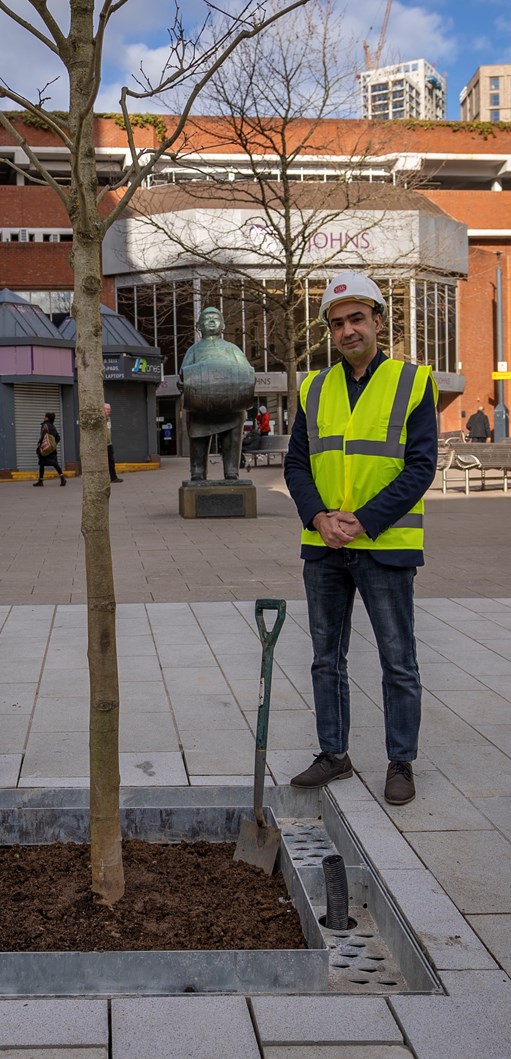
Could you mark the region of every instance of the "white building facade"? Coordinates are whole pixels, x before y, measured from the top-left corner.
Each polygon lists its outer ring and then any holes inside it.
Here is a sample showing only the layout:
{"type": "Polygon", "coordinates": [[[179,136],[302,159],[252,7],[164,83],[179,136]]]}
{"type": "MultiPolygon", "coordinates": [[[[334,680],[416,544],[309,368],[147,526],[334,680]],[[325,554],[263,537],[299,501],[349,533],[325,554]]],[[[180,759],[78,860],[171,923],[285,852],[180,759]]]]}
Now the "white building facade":
{"type": "Polygon", "coordinates": [[[367,70],[359,74],[361,93],[361,114],[363,118],[384,120],[399,119],[441,120],[446,117],[447,80],[430,64],[423,58],[380,68],[367,70]]]}

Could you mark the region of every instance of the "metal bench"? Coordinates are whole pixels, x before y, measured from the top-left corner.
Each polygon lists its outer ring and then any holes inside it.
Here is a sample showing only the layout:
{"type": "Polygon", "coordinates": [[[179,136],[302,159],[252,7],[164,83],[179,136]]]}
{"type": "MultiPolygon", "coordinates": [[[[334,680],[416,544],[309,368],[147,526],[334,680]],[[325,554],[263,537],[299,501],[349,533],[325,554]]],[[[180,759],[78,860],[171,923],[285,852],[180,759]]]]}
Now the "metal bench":
{"type": "Polygon", "coordinates": [[[439,442],[439,458],[438,467],[442,472],[442,492],[446,494],[449,484],[459,481],[463,481],[465,494],[469,496],[471,484],[478,480],[482,491],[496,481],[502,485],[504,492],[508,492],[508,476],[511,471],[511,442],[507,441],[486,444],[478,443],[465,444],[447,439],[443,443],[439,442]],[[455,474],[459,470],[462,474],[455,474]]]}
{"type": "Polygon", "coordinates": [[[254,467],[265,462],[268,466],[274,456],[280,457],[281,464],[288,448],[289,440],[289,435],[284,435],[270,434],[257,437],[257,445],[243,450],[246,462],[246,467],[254,467]]]}

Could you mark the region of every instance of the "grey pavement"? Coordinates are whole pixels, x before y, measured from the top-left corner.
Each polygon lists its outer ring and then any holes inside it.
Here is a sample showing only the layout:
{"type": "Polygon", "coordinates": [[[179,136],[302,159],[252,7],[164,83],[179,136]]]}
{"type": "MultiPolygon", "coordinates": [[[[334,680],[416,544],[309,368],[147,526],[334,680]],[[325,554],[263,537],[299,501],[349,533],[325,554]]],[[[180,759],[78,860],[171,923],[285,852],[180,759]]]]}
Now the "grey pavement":
{"type": "MultiPolygon", "coordinates": [[[[500,491],[443,496],[437,482],[427,496],[427,566],[417,574],[416,634],[425,699],[415,801],[402,808],[387,806],[382,797],[385,769],[380,677],[374,637],[361,603],[356,602],[350,664],[353,695],[351,754],[357,775],[329,788],[435,965],[447,995],[337,996],[193,996],[0,1000],[0,1054],[22,1059],[345,1059],[510,1059],[511,1047],[511,565],[509,558],[509,497],[500,491]]],[[[117,600],[118,657],[121,693],[121,781],[125,788],[250,785],[252,775],[260,659],[253,600],[260,596],[285,597],[289,613],[276,648],[268,752],[268,784],[285,784],[317,751],[310,681],[310,644],[298,553],[299,525],[278,466],[256,468],[251,475],[258,488],[258,519],[188,521],[179,518],[177,490],[188,469],[185,460],[172,460],[159,471],[125,475],[123,486],[112,490],[111,521],[117,600]]],[[[85,788],[88,784],[88,685],[83,547],[80,535],[81,482],[76,478],[65,491],[50,482],[35,495],[29,483],[0,483],[0,788],[34,792],[48,788],[85,788]]]]}

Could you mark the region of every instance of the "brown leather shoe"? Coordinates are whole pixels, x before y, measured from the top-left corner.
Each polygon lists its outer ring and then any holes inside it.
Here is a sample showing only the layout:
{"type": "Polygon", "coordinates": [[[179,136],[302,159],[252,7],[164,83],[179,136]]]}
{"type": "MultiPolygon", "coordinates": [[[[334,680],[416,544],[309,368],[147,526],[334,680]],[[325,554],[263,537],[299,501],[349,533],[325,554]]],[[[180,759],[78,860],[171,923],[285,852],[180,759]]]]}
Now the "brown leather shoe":
{"type": "Polygon", "coordinates": [[[292,786],[307,788],[316,788],[321,787],[336,779],[343,778],[350,778],[353,774],[353,769],[348,753],[341,759],[330,753],[322,752],[314,757],[316,758],[310,767],[290,780],[292,786]]]}
{"type": "Polygon", "coordinates": [[[395,805],[402,805],[406,804],[415,798],[415,790],[412,766],[410,762],[391,762],[388,767],[384,795],[385,800],[389,803],[395,805]]]}

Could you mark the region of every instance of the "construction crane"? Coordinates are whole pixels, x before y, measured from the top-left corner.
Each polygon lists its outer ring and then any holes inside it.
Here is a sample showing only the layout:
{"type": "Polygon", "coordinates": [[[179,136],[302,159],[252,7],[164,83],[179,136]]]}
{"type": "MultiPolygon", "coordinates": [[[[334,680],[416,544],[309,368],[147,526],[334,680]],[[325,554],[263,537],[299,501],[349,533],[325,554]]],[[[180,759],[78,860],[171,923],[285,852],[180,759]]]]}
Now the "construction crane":
{"type": "Polygon", "coordinates": [[[384,15],[376,48],[373,53],[368,42],[364,40],[363,45],[366,67],[367,70],[378,68],[385,43],[389,20],[392,4],[392,0],[386,0],[386,6],[384,15]]]}

